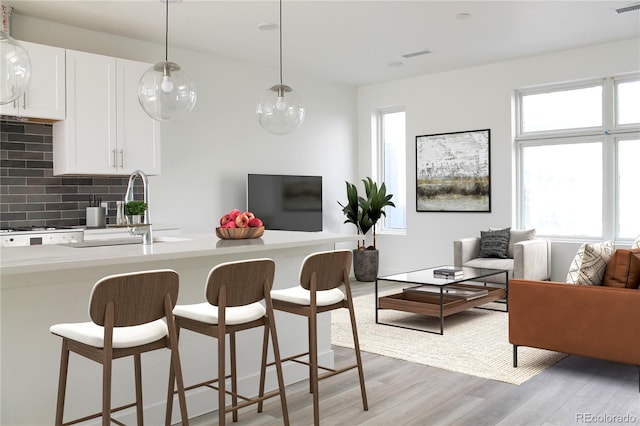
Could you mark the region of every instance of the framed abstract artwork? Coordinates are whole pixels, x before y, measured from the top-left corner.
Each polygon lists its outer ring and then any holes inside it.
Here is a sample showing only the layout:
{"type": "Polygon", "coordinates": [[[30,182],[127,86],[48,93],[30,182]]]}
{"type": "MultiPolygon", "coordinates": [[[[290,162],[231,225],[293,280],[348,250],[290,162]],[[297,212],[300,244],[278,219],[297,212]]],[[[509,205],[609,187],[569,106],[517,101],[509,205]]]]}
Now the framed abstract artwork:
{"type": "Polygon", "coordinates": [[[416,212],[491,212],[490,151],[490,129],[416,136],[416,212]]]}

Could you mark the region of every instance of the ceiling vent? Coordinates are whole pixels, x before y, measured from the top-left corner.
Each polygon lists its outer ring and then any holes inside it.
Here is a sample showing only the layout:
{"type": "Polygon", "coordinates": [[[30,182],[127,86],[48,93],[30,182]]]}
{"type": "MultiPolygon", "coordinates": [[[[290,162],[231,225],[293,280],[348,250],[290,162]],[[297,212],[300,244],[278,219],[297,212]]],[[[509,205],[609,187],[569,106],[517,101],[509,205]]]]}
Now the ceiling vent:
{"type": "Polygon", "coordinates": [[[415,52],[402,55],[401,56],[408,59],[408,58],[412,58],[418,56],[424,55],[432,53],[430,50],[424,49],[426,50],[423,50],[415,52]]]}
{"type": "Polygon", "coordinates": [[[640,10],[640,2],[638,3],[632,4],[619,8],[615,9],[618,14],[620,14],[640,10]]]}

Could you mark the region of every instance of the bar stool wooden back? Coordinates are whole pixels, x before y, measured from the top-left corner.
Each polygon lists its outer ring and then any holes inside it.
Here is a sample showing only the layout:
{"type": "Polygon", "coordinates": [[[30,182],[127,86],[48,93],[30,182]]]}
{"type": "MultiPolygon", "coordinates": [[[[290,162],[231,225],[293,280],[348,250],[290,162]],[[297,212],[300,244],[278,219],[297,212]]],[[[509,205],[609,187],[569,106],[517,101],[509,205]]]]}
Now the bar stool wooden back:
{"type": "Polygon", "coordinates": [[[55,425],[59,426],[74,424],[102,416],[102,426],[111,425],[111,413],[136,406],[138,426],[143,424],[142,384],[141,379],[141,354],[163,348],[171,349],[170,386],[172,396],[176,379],[183,425],[188,425],[188,420],[174,318],[172,312],[178,297],[179,278],[177,272],[170,270],[155,270],[107,276],[94,285],[90,298],[89,309],[90,322],[52,325],[50,332],[63,338],[55,425]],[[102,412],[63,423],[66,386],[70,351],[103,365],[102,412]],[[112,360],[133,355],[135,375],[136,403],[111,408],[112,360]]]}
{"type": "Polygon", "coordinates": [[[359,375],[363,409],[368,410],[364,377],[349,278],[349,273],[351,268],[352,254],[351,250],[338,250],[310,254],[304,259],[300,271],[300,285],[291,288],[271,291],[274,309],[298,315],[308,317],[308,331],[309,351],[282,359],[282,362],[292,361],[309,365],[310,390],[313,395],[314,409],[314,424],[319,426],[318,384],[320,380],[357,368],[359,375]],[[341,308],[345,308],[349,310],[354,343],[356,363],[339,369],[333,369],[318,365],[317,340],[317,314],[341,308]],[[319,368],[327,372],[319,376],[319,368]],[[344,294],[340,289],[340,285],[344,286],[344,294]],[[308,356],[308,361],[300,360],[308,356]]]}
{"type": "MultiPolygon", "coordinates": [[[[209,273],[205,290],[205,297],[207,302],[189,305],[178,305],[174,309],[178,334],[182,328],[205,335],[216,338],[218,342],[218,377],[187,387],[186,391],[202,387],[206,387],[218,390],[218,405],[219,425],[224,426],[226,419],[226,413],[232,411],[234,423],[238,420],[238,409],[260,402],[258,412],[262,412],[262,401],[275,396],[280,396],[284,424],[289,425],[284,383],[277,336],[270,293],[275,272],[275,262],[269,258],[222,263],[216,266],[209,273]],[[236,332],[264,326],[259,396],[251,398],[237,394],[236,332]],[[278,383],[278,389],[265,394],[264,389],[269,341],[271,335],[276,372],[278,383]],[[230,375],[225,374],[226,346],[225,337],[229,333],[230,359],[230,375]],[[226,406],[226,394],[231,395],[231,406],[226,406]],[[226,390],[226,379],[230,379],[231,391],[226,390]]],[[[167,403],[171,411],[171,397],[167,403]]]]}

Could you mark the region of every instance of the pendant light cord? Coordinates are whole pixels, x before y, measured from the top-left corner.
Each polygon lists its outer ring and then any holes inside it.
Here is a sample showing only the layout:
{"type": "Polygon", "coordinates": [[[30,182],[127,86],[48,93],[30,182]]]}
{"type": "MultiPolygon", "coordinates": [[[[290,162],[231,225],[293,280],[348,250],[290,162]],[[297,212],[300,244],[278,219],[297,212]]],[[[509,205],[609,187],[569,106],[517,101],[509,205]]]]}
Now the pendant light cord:
{"type": "Polygon", "coordinates": [[[168,18],[169,0],[164,0],[166,4],[165,15],[165,62],[169,61],[168,60],[168,18]]]}
{"type": "Polygon", "coordinates": [[[283,73],[282,46],[282,0],[280,0],[279,5],[279,38],[279,44],[280,66],[280,85],[283,85],[283,73]]]}

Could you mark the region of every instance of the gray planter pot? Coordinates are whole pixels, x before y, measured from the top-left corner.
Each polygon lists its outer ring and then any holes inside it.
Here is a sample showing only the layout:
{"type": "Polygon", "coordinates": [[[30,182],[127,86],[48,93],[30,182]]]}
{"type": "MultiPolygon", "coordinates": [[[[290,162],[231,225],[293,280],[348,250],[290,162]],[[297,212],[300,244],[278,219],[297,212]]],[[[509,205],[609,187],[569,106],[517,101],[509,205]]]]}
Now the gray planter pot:
{"type": "Polygon", "coordinates": [[[353,252],[353,262],[354,274],[357,280],[363,282],[371,282],[376,280],[378,274],[379,258],[379,254],[378,250],[361,250],[355,249],[353,252]]]}

